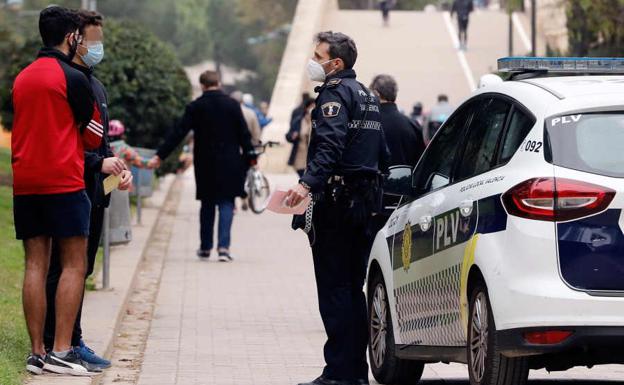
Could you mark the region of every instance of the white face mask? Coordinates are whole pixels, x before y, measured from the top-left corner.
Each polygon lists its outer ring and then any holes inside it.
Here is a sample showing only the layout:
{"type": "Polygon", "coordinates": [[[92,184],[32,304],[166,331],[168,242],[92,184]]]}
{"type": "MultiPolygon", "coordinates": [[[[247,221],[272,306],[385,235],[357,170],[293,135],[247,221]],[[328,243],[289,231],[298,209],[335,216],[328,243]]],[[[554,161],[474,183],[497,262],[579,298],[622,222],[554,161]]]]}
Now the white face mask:
{"type": "Polygon", "coordinates": [[[329,60],[323,63],[319,63],[312,59],[310,59],[307,68],[308,75],[311,81],[324,82],[326,78],[325,69],[324,71],[323,65],[330,62],[332,60],[329,60]]]}

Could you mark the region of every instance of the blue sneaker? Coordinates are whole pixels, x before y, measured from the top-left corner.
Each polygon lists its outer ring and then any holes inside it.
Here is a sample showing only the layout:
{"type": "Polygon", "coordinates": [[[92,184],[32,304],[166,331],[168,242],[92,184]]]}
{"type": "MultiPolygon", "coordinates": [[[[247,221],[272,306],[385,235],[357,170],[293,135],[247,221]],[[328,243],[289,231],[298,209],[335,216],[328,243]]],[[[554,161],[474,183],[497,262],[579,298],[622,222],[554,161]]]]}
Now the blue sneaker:
{"type": "Polygon", "coordinates": [[[82,360],[100,369],[106,369],[111,367],[111,362],[99,356],[90,348],[85,344],[83,340],[80,340],[80,346],[74,347],[74,351],[80,356],[82,360]]]}

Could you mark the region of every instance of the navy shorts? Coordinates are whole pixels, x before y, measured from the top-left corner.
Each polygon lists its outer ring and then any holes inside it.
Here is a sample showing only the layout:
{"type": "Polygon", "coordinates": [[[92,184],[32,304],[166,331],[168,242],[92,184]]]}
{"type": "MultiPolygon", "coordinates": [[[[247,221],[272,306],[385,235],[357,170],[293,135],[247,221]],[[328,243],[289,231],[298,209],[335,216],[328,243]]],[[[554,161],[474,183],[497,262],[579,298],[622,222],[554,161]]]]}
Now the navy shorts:
{"type": "Polygon", "coordinates": [[[14,196],[14,222],[17,239],[23,240],[39,236],[46,236],[56,238],[63,238],[79,236],[87,237],[89,233],[89,225],[91,204],[85,191],[81,190],[77,192],[45,195],[30,195],[14,196]]]}

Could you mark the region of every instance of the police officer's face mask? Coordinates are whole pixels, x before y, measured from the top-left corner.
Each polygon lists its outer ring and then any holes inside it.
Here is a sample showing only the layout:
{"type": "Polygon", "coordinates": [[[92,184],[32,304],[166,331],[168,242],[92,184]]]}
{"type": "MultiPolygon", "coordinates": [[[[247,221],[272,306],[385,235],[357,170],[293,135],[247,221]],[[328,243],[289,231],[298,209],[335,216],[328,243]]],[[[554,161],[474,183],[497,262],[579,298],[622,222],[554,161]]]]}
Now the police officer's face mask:
{"type": "Polygon", "coordinates": [[[332,59],[322,63],[319,63],[312,59],[310,59],[307,68],[308,75],[311,81],[324,82],[327,75],[324,70],[323,65],[330,63],[332,59]]]}

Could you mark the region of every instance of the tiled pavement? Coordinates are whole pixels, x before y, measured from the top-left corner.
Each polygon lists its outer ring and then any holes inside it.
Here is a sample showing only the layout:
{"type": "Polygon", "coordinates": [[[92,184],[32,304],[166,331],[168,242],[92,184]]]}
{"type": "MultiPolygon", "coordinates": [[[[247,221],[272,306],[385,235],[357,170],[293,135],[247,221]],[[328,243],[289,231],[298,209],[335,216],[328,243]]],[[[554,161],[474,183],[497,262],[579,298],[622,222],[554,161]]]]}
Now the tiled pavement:
{"type": "MultiPolygon", "coordinates": [[[[310,252],[303,234],[292,232],[289,227],[289,217],[266,213],[259,215],[239,211],[235,218],[233,233],[233,263],[220,263],[212,259],[204,263],[193,256],[198,243],[198,204],[194,199],[194,182],[191,175],[187,173],[166,259],[154,317],[148,338],[139,385],[202,384],[235,385],[292,384],[315,377],[323,367],[322,350],[324,334],[318,313],[310,252]]],[[[562,374],[550,375],[542,371],[531,373],[534,379],[586,379],[565,383],[583,385],[599,384],[588,379],[624,379],[624,370],[620,365],[590,370],[578,369],[562,374]]],[[[465,365],[429,365],[425,372],[426,384],[467,384],[465,365]]],[[[274,185],[288,186],[295,178],[282,176],[271,178],[274,185]]],[[[553,383],[537,381],[533,384],[553,383]]]]}

